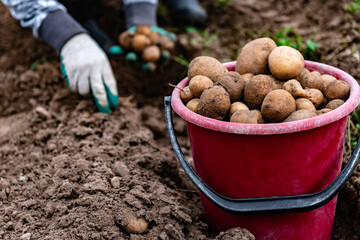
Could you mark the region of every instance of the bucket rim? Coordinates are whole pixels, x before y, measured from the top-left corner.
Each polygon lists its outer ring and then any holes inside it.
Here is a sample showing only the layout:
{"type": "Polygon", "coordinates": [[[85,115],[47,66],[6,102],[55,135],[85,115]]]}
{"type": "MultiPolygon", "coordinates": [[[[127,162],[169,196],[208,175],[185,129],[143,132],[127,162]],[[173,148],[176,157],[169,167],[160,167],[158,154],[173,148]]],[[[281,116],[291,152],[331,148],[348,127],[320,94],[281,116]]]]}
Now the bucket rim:
{"type": "MultiPolygon", "coordinates": [[[[186,107],[183,103],[180,96],[181,89],[175,88],[174,89],[171,96],[171,105],[174,111],[182,118],[186,121],[201,127],[212,130],[227,133],[254,135],[267,135],[293,133],[308,130],[326,125],[348,116],[358,105],[360,101],[360,88],[358,82],[349,74],[339,69],[329,65],[312,61],[305,60],[305,67],[311,71],[318,71],[322,74],[328,74],[335,77],[337,79],[342,80],[348,83],[350,87],[350,93],[349,97],[345,103],[339,107],[327,113],[315,117],[297,121],[290,122],[258,124],[253,124],[235,123],[209,118],[193,112],[186,107]]],[[[235,61],[222,64],[230,71],[234,71],[235,69],[236,61],[235,61]]],[[[176,85],[180,88],[184,88],[188,83],[188,78],[185,78],[176,85]]]]}

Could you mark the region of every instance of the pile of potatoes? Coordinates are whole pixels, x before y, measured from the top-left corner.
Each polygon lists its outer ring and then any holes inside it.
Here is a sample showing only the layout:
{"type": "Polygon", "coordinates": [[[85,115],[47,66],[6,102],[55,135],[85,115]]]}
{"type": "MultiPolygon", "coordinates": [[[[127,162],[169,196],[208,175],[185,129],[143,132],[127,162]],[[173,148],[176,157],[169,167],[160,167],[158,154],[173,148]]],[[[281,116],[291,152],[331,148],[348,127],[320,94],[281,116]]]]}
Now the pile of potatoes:
{"type": "Polygon", "coordinates": [[[304,67],[304,59],[301,53],[295,49],[285,46],[277,47],[274,41],[269,38],[260,38],[247,43],[241,50],[237,59],[235,71],[228,71],[217,59],[206,56],[197,57],[190,62],[188,72],[189,84],[181,92],[181,99],[191,111],[210,118],[233,122],[254,124],[288,122],[314,117],[328,112],[342,105],[349,95],[350,88],[347,83],[327,74],[321,74],[317,71],[310,71],[304,67]]]}
{"type": "Polygon", "coordinates": [[[174,49],[175,43],[167,36],[163,36],[158,33],[153,31],[148,25],[138,25],[135,31],[136,32],[126,31],[120,34],[118,38],[119,43],[126,51],[131,52],[133,51],[142,57],[143,61],[147,63],[154,64],[160,60],[161,55],[165,55],[170,58],[170,52],[174,49]]]}

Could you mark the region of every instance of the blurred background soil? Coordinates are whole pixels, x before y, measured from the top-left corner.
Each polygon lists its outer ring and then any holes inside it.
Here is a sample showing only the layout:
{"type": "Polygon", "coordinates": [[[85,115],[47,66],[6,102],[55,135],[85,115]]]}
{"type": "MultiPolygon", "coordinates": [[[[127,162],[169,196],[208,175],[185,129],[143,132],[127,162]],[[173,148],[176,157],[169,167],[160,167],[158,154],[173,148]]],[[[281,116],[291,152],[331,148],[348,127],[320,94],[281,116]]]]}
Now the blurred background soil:
{"type": "MultiPolygon", "coordinates": [[[[209,228],[204,218],[198,193],[180,167],[172,151],[167,134],[163,110],[163,97],[172,93],[168,83],[177,84],[186,74],[186,66],[191,59],[200,55],[210,55],[223,62],[236,60],[239,49],[247,42],[257,37],[268,36],[280,43],[297,46],[307,59],[322,62],[339,68],[349,73],[359,81],[360,7],[358,1],[340,0],[287,1],[283,0],[212,0],[200,2],[208,11],[209,21],[206,26],[188,26],[172,21],[171,15],[161,3],[159,9],[159,25],[177,34],[179,39],[172,59],[152,73],[142,71],[140,64],[127,63],[122,56],[110,59],[118,84],[121,105],[110,115],[99,114],[90,97],[81,97],[69,91],[59,70],[60,63],[57,53],[39,40],[34,39],[30,30],[21,28],[4,6],[0,6],[0,239],[217,239],[253,239],[252,233],[240,228],[230,230],[217,236],[209,228]],[[130,234],[124,228],[131,217],[143,217],[150,223],[144,234],[130,234]]],[[[340,192],[333,234],[333,239],[360,239],[360,164],[344,189],[340,192]]],[[[124,27],[120,1],[103,1],[98,23],[115,40],[124,27]]],[[[356,110],[351,116],[347,137],[344,164],[348,160],[358,135],[358,115],[356,110]]],[[[187,158],[192,160],[184,121],[175,116],[175,129],[187,158]]]]}

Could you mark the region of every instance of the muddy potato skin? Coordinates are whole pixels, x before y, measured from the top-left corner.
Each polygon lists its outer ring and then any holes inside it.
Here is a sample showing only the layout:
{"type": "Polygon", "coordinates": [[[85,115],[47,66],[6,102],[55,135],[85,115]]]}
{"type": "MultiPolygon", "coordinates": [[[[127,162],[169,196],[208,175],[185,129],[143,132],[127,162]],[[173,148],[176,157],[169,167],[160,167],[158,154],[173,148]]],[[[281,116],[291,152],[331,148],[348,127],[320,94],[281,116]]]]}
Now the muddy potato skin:
{"type": "Polygon", "coordinates": [[[265,97],[261,107],[261,113],[266,122],[281,122],[296,110],[296,105],[295,100],[292,95],[288,92],[282,89],[278,89],[271,92],[265,97]]]}
{"type": "Polygon", "coordinates": [[[338,99],[346,100],[348,97],[350,92],[350,88],[348,84],[346,82],[339,80],[334,80],[336,81],[331,81],[327,86],[324,91],[324,93],[327,99],[331,101],[331,100],[338,99]]]}
{"type": "Polygon", "coordinates": [[[269,38],[260,38],[249,42],[242,48],[239,54],[237,59],[235,71],[241,74],[249,73],[258,74],[265,74],[269,73],[268,58],[271,51],[277,47],[275,42],[269,38]]]}
{"type": "Polygon", "coordinates": [[[336,78],[330,75],[326,74],[322,74],[321,76],[324,83],[324,89],[321,91],[324,91],[329,84],[331,82],[337,80],[336,78]]]}
{"type": "Polygon", "coordinates": [[[306,109],[302,109],[294,112],[288,117],[283,121],[285,122],[289,122],[301,120],[314,117],[318,115],[317,114],[313,112],[306,109]]]}
{"type": "Polygon", "coordinates": [[[160,49],[156,46],[152,45],[154,46],[149,46],[144,49],[142,55],[142,56],[145,62],[155,62],[159,59],[161,54],[160,49]]]}
{"type": "Polygon", "coordinates": [[[187,103],[186,107],[190,110],[196,113],[198,113],[199,103],[200,99],[199,98],[195,98],[191,100],[187,103]]]}
{"type": "Polygon", "coordinates": [[[243,93],[243,90],[245,86],[245,81],[239,73],[235,72],[229,72],[220,76],[218,82],[225,87],[227,91],[230,95],[231,102],[240,101],[242,97],[243,93]]]}
{"type": "Polygon", "coordinates": [[[259,124],[263,124],[264,122],[264,120],[262,116],[260,111],[256,109],[254,109],[252,110],[250,111],[255,113],[256,115],[257,113],[257,123],[259,124]]]}
{"type": "Polygon", "coordinates": [[[240,109],[233,114],[230,119],[230,122],[241,123],[253,124],[257,124],[258,123],[257,120],[258,118],[256,113],[252,112],[249,110],[244,109],[240,109]]]}
{"type": "Polygon", "coordinates": [[[190,100],[194,98],[194,97],[191,91],[190,90],[189,86],[187,86],[184,88],[183,89],[180,94],[180,96],[182,100],[185,104],[189,102],[190,100]]]}
{"type": "Polygon", "coordinates": [[[283,85],[283,89],[287,91],[295,98],[302,98],[307,96],[306,91],[305,92],[301,85],[297,80],[293,79],[286,81],[283,85]]]}
{"type": "Polygon", "coordinates": [[[341,99],[333,99],[335,100],[331,100],[326,106],[326,108],[333,110],[339,107],[344,104],[344,101],[341,99]]]}
{"type": "Polygon", "coordinates": [[[317,115],[321,115],[329,112],[333,110],[332,109],[324,108],[323,109],[317,110],[316,113],[317,115]]]}
{"type": "Polygon", "coordinates": [[[130,48],[133,36],[134,36],[134,34],[128,31],[125,31],[119,35],[118,40],[120,45],[124,48],[130,48]]]}
{"type": "Polygon", "coordinates": [[[146,36],[142,34],[138,34],[133,37],[131,45],[134,50],[134,51],[138,52],[142,52],[145,48],[151,44],[151,43],[150,39],[146,36]]]}
{"type": "Polygon", "coordinates": [[[206,76],[211,79],[214,83],[217,82],[221,75],[222,75],[228,72],[228,70],[216,59],[212,57],[204,56],[200,56],[195,58],[190,62],[188,70],[188,78],[190,79],[197,75],[202,75],[206,76]]]}
{"type": "Polygon", "coordinates": [[[324,97],[321,91],[317,89],[311,88],[307,89],[305,89],[306,93],[307,93],[306,98],[312,102],[317,109],[323,102],[324,98],[324,97]]]}
{"type": "Polygon", "coordinates": [[[250,73],[246,73],[241,75],[245,81],[245,86],[254,76],[254,74],[250,73]]]}
{"type": "Polygon", "coordinates": [[[304,67],[303,69],[297,77],[296,75],[296,79],[301,83],[303,81],[304,77],[305,76],[311,72],[306,68],[304,67]]]}
{"type": "Polygon", "coordinates": [[[255,76],[245,85],[244,92],[244,100],[247,105],[250,109],[259,108],[260,108],[262,102],[266,95],[273,90],[273,79],[267,75],[261,74],[255,76]]]}
{"type": "Polygon", "coordinates": [[[195,97],[199,98],[202,92],[207,88],[212,86],[213,84],[213,83],[208,77],[201,75],[197,75],[190,80],[189,85],[190,90],[195,97]]]}
{"type": "Polygon", "coordinates": [[[278,79],[285,80],[295,78],[301,73],[304,68],[304,59],[301,53],[297,50],[293,48],[286,46],[281,46],[276,48],[270,53],[269,58],[269,65],[271,73],[278,79]]]}
{"type": "Polygon", "coordinates": [[[240,102],[235,102],[231,104],[230,109],[229,115],[230,117],[237,111],[243,109],[249,110],[249,109],[244,103],[240,102]]]}
{"type": "Polygon", "coordinates": [[[311,101],[305,98],[299,98],[295,100],[296,104],[296,110],[299,110],[306,109],[315,113],[316,112],[316,108],[315,107],[311,101]]]}
{"type": "Polygon", "coordinates": [[[324,89],[324,83],[323,79],[321,75],[318,71],[312,71],[304,76],[302,79],[301,84],[303,88],[315,88],[320,90],[321,91],[325,90],[324,89]]]}
{"type": "Polygon", "coordinates": [[[204,90],[200,97],[199,108],[199,114],[200,114],[206,117],[212,118],[218,120],[222,120],[226,117],[229,110],[231,104],[229,95],[226,91],[224,87],[220,85],[213,85],[213,86],[204,90]]]}
{"type": "Polygon", "coordinates": [[[129,217],[128,216],[127,223],[128,221],[127,225],[124,226],[124,228],[128,233],[139,234],[143,233],[147,230],[148,226],[148,222],[143,218],[137,218],[133,216],[129,217]]]}

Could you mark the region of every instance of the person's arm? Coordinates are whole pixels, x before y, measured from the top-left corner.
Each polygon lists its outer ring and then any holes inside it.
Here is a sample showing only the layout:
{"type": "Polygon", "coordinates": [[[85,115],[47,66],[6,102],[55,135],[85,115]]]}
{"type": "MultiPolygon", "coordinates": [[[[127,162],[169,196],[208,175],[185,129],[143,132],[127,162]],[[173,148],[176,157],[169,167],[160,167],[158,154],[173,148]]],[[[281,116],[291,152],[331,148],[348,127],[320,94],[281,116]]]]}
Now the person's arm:
{"type": "Polygon", "coordinates": [[[156,0],[123,0],[124,8],[126,19],[126,27],[128,28],[132,26],[140,25],[145,24],[151,26],[157,26],[156,12],[157,10],[158,1],[156,0]]]}

